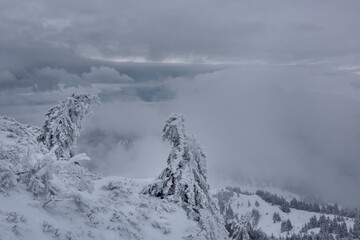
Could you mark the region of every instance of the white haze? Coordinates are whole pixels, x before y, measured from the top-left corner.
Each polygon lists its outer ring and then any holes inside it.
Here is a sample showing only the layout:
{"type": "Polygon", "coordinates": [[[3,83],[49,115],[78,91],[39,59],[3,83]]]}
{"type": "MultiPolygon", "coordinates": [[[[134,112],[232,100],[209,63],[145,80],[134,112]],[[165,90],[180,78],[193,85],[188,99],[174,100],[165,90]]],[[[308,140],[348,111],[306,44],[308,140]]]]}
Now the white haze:
{"type": "MultiPolygon", "coordinates": [[[[168,88],[176,90],[177,94],[173,100],[154,103],[145,103],[141,101],[106,103],[95,109],[95,116],[87,121],[84,132],[100,129],[104,132],[115,132],[127,139],[133,139],[130,145],[120,145],[99,153],[106,159],[93,159],[95,168],[106,174],[115,174],[143,178],[154,177],[164,168],[170,147],[161,141],[161,130],[168,115],[173,112],[185,113],[187,130],[196,135],[205,148],[208,157],[209,179],[212,186],[220,186],[230,182],[235,183],[247,178],[295,183],[295,185],[305,184],[321,195],[333,201],[339,201],[346,205],[356,205],[360,199],[360,193],[356,190],[360,180],[358,173],[360,169],[360,108],[359,75],[323,68],[301,67],[267,67],[262,66],[231,69],[199,75],[193,79],[170,79],[165,83],[168,88]]],[[[84,145],[80,150],[87,150],[84,145]]]]}

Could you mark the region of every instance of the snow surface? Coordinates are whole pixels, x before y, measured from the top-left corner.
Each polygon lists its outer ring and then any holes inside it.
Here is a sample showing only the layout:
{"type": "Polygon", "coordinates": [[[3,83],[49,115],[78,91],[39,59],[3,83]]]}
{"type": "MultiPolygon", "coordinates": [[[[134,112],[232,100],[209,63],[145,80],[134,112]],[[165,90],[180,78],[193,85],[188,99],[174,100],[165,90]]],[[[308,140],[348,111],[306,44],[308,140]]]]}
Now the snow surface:
{"type": "Polygon", "coordinates": [[[79,193],[79,199],[71,198],[57,202],[51,205],[43,207],[43,203],[37,199],[24,189],[19,188],[0,194],[1,209],[0,214],[0,239],[48,239],[52,237],[66,240],[68,235],[75,239],[181,239],[192,239],[200,230],[196,222],[188,220],[185,212],[182,208],[171,202],[138,193],[149,181],[122,178],[118,177],[108,177],[94,181],[94,189],[93,193],[83,192],[79,193]],[[11,213],[18,216],[16,221],[9,217],[11,213]],[[110,185],[114,189],[110,190],[105,187],[110,185]],[[83,201],[79,205],[77,201],[83,201]]]}
{"type": "MultiPolygon", "coordinates": [[[[77,164],[78,160],[86,159],[86,155],[77,155],[69,161],[57,161],[54,166],[44,166],[44,171],[49,169],[51,177],[50,182],[57,190],[57,194],[52,198],[41,195],[35,196],[21,179],[19,175],[30,166],[42,163],[51,155],[44,145],[36,140],[40,129],[35,127],[18,123],[12,118],[0,116],[0,240],[21,239],[124,239],[157,239],[207,239],[199,223],[189,218],[186,211],[176,203],[165,198],[161,199],[147,194],[142,194],[143,190],[152,183],[155,179],[135,179],[111,176],[103,177],[90,172],[77,164]],[[2,184],[2,176],[10,171],[15,175],[16,181],[11,184],[2,184]]],[[[314,214],[318,218],[323,214],[292,209],[289,213],[282,212],[279,207],[266,202],[256,195],[235,194],[230,198],[229,203],[237,216],[250,216],[253,209],[257,209],[260,215],[259,222],[253,227],[261,230],[269,236],[273,235],[277,237],[299,232],[302,226],[309,221],[314,214]],[[290,220],[294,228],[288,233],[280,233],[281,222],[273,223],[272,217],[275,212],[280,214],[282,221],[290,220]]],[[[240,186],[241,190],[253,193],[257,190],[264,190],[283,197],[289,201],[293,198],[302,199],[298,195],[273,187],[260,188],[256,187],[240,186]]],[[[353,219],[344,219],[348,228],[353,226],[353,219]]],[[[317,233],[319,229],[315,228],[307,231],[317,233]]],[[[331,219],[336,216],[326,215],[331,219]]],[[[227,235],[221,238],[226,239],[227,235]]]]}
{"type": "MultiPolygon", "coordinates": [[[[169,200],[155,197],[141,193],[145,187],[154,181],[153,179],[133,179],[113,176],[109,177],[102,177],[92,173],[72,161],[57,161],[53,168],[43,168],[52,170],[50,182],[59,192],[52,199],[42,195],[36,196],[29,190],[27,185],[18,177],[17,182],[12,186],[0,187],[0,240],[21,239],[111,239],[148,239],[152,240],[171,239],[206,239],[199,223],[188,218],[186,211],[175,203],[169,200]]],[[[25,168],[24,164],[34,166],[38,163],[43,161],[49,153],[42,143],[35,141],[40,129],[18,123],[14,119],[0,116],[0,165],[9,163],[12,171],[17,175],[25,168]]],[[[0,169],[0,173],[10,169],[0,169]]]]}
{"type": "MultiPolygon", "coordinates": [[[[260,217],[257,225],[253,226],[254,228],[262,230],[267,236],[284,237],[300,233],[301,228],[307,223],[308,223],[311,217],[316,216],[318,220],[322,214],[331,219],[333,219],[336,215],[328,214],[318,213],[294,209],[295,208],[290,208],[291,210],[288,214],[281,211],[279,206],[268,203],[256,194],[249,195],[245,194],[238,194],[234,193],[234,196],[230,198],[229,202],[234,212],[234,214],[239,216],[251,215],[252,210],[255,209],[259,211],[260,217]],[[273,223],[273,213],[279,213],[282,221],[290,220],[292,224],[293,228],[291,231],[281,233],[281,222],[273,223]],[[258,202],[258,207],[254,204],[258,202]]],[[[293,198],[301,199],[301,197],[296,194],[274,187],[239,186],[239,188],[244,192],[254,193],[258,190],[263,190],[279,196],[279,197],[283,197],[289,201],[293,198]]],[[[345,222],[348,228],[353,227],[354,220],[350,218],[345,218],[345,222]]],[[[308,233],[318,233],[320,228],[308,229],[308,233]]],[[[220,191],[221,189],[216,190],[220,191]]]]}

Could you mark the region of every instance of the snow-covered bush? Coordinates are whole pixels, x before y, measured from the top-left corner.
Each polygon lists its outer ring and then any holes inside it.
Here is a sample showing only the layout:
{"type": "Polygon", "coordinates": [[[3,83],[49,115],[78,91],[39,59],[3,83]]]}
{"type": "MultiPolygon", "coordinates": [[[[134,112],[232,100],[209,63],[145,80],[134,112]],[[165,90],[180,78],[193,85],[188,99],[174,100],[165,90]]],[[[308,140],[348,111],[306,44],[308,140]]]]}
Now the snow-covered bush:
{"type": "Polygon", "coordinates": [[[58,191],[56,187],[51,180],[52,180],[52,176],[54,172],[55,166],[56,157],[53,150],[48,153],[44,155],[44,157],[41,161],[37,162],[32,166],[28,162],[28,170],[21,174],[21,179],[27,186],[27,190],[34,194],[37,197],[43,195],[46,197],[46,201],[50,197],[55,195],[58,191]]]}
{"type": "Polygon", "coordinates": [[[94,179],[98,179],[99,177],[98,175],[91,173],[86,169],[79,164],[82,161],[88,161],[91,159],[84,153],[78,154],[66,161],[67,160],[60,161],[56,161],[55,166],[55,171],[56,173],[53,182],[55,182],[61,192],[66,192],[70,188],[77,189],[75,190],[81,191],[92,192],[94,183],[93,182],[94,179]]]}
{"type": "Polygon", "coordinates": [[[85,116],[89,114],[90,106],[95,103],[99,103],[99,98],[93,94],[86,93],[84,94],[75,94],[63,100],[57,105],[49,110],[46,116],[46,120],[42,130],[42,132],[38,138],[39,141],[44,143],[44,144],[49,150],[56,146],[57,148],[55,154],[58,159],[65,159],[67,160],[74,156],[76,151],[76,138],[80,135],[81,121],[85,116]]]}
{"type": "Polygon", "coordinates": [[[11,187],[15,185],[17,181],[17,177],[13,170],[11,166],[11,163],[5,160],[0,160],[0,190],[3,188],[7,188],[11,187]]]}

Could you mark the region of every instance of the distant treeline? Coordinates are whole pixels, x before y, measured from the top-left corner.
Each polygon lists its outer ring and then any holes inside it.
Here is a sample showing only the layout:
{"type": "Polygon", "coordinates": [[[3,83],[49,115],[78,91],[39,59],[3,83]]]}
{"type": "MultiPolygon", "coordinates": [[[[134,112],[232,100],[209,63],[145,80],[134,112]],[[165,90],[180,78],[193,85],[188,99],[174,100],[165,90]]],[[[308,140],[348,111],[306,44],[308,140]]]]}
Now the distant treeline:
{"type": "Polygon", "coordinates": [[[358,209],[339,208],[338,204],[323,204],[321,205],[317,203],[309,203],[304,201],[298,200],[294,198],[289,202],[284,198],[266,191],[258,190],[255,194],[262,198],[265,201],[274,205],[278,205],[282,211],[286,213],[290,212],[290,208],[294,208],[294,209],[312,212],[327,214],[339,215],[344,217],[355,218],[359,212],[358,209]]]}
{"type": "MultiPolygon", "coordinates": [[[[266,191],[258,190],[255,194],[270,204],[279,206],[281,210],[287,213],[290,212],[290,208],[312,212],[336,215],[332,218],[322,215],[318,218],[314,215],[302,228],[299,234],[291,234],[293,227],[290,220],[281,219],[280,214],[274,211],[273,218],[274,224],[281,221],[281,232],[286,232],[289,234],[285,237],[280,237],[279,240],[313,240],[360,239],[360,216],[357,209],[348,209],[344,208],[340,209],[337,204],[320,205],[316,203],[309,203],[304,201],[298,200],[294,198],[289,202],[284,198],[266,191]],[[354,224],[346,225],[345,218],[354,218],[354,224]],[[312,229],[318,229],[313,234],[312,229]]],[[[239,187],[227,187],[226,189],[218,192],[215,197],[218,201],[220,211],[225,221],[225,228],[228,230],[230,239],[237,240],[243,240],[247,239],[254,240],[264,240],[279,239],[273,236],[266,236],[266,234],[256,227],[261,216],[257,209],[252,209],[251,213],[248,217],[235,214],[231,206],[230,199],[236,195],[239,198],[240,194],[251,195],[255,193],[243,192],[239,187]]],[[[260,203],[254,204],[257,208],[260,203]]],[[[252,206],[249,203],[248,207],[252,206]]]]}
{"type": "Polygon", "coordinates": [[[301,230],[300,234],[293,234],[284,238],[279,239],[294,240],[300,240],[307,239],[312,240],[317,239],[322,240],[322,239],[326,240],[339,239],[360,239],[360,220],[359,216],[356,217],[354,223],[353,227],[347,227],[344,217],[337,216],[332,219],[324,216],[326,215],[321,215],[319,219],[315,215],[310,218],[309,222],[304,225],[301,230]],[[318,228],[319,232],[315,234],[311,232],[311,229],[315,229],[318,228]]]}

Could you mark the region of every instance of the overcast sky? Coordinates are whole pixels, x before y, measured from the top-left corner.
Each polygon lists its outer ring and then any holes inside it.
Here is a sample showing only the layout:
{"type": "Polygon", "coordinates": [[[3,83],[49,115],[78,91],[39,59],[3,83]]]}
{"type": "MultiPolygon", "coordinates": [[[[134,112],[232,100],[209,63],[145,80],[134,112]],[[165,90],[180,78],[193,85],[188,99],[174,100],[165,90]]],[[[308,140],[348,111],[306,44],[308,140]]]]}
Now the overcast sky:
{"type": "Polygon", "coordinates": [[[94,109],[94,116],[85,122],[79,150],[87,152],[92,158],[91,168],[104,174],[115,174],[132,177],[154,177],[165,167],[169,146],[161,141],[160,136],[165,119],[172,112],[181,112],[186,115],[188,131],[197,135],[207,151],[210,183],[214,187],[230,182],[236,183],[246,178],[256,178],[311,186],[312,190],[330,199],[351,205],[360,203],[360,174],[360,21],[360,0],[246,1],[228,0],[168,1],[164,0],[136,1],[131,0],[87,1],[65,0],[59,1],[37,0],[28,1],[0,0],[0,114],[11,115],[20,121],[41,126],[47,109],[75,91],[97,92],[104,104],[94,109]]]}

